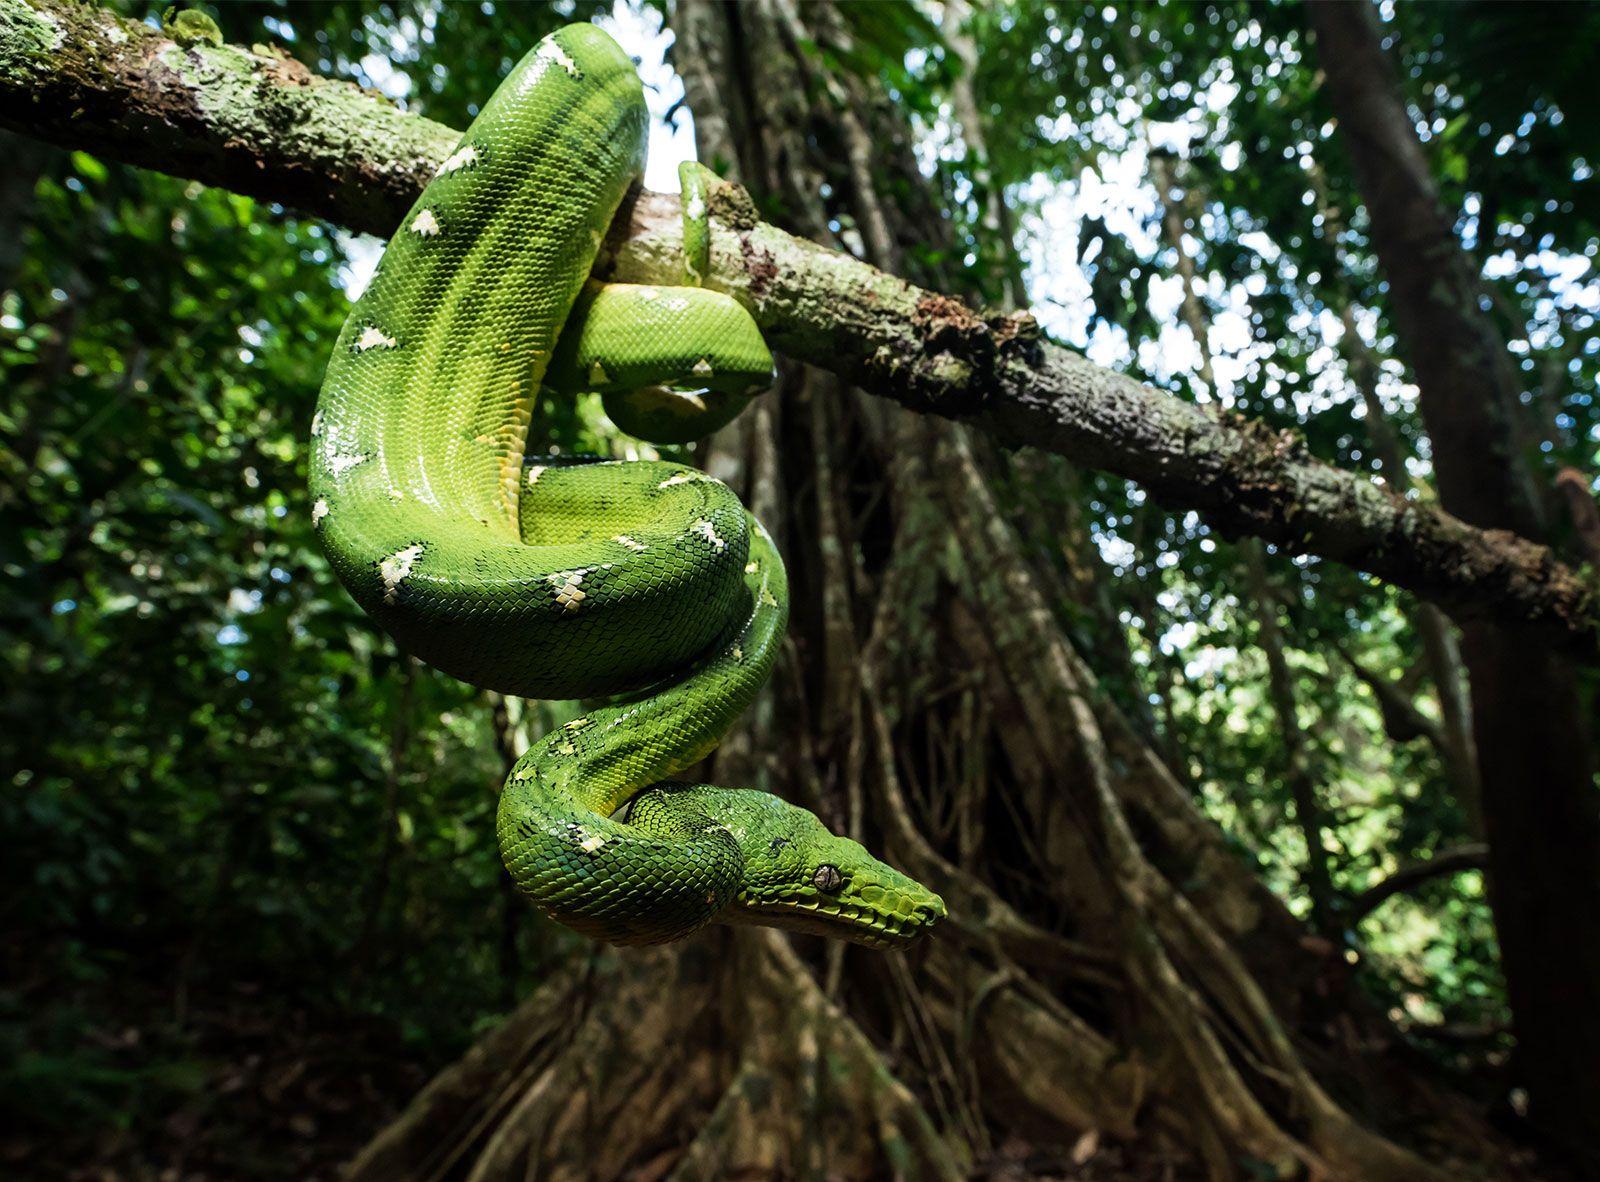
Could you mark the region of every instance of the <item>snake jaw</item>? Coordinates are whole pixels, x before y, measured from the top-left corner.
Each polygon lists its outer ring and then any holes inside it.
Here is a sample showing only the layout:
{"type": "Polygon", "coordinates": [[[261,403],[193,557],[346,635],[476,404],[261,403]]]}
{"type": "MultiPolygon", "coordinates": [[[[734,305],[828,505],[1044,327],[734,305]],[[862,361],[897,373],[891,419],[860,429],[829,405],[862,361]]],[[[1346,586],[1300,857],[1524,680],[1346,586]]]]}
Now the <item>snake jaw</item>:
{"type": "Polygon", "coordinates": [[[927,900],[914,905],[910,915],[867,910],[822,899],[785,901],[772,899],[757,900],[745,895],[736,898],[733,907],[719,917],[723,922],[735,924],[757,924],[848,941],[879,949],[907,948],[925,935],[946,916],[943,900],[930,893],[927,900]]]}

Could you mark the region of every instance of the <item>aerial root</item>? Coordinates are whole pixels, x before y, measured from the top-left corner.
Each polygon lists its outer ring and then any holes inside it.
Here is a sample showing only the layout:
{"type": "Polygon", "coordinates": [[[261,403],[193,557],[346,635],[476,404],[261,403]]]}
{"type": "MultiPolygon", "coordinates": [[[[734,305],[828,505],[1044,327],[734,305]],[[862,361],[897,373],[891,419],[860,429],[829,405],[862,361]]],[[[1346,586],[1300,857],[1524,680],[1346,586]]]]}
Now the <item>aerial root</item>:
{"type": "Polygon", "coordinates": [[[860,1028],[824,995],[810,967],[783,936],[767,930],[737,932],[737,1023],[743,1033],[738,1062],[718,1102],[671,1176],[675,1179],[769,1178],[826,1176],[846,1178],[905,1177],[956,1179],[968,1176],[957,1151],[938,1134],[923,1107],[860,1028]]]}
{"type": "Polygon", "coordinates": [[[811,969],[783,937],[766,930],[713,930],[684,945],[575,957],[573,963],[430,1085],[351,1165],[347,1182],[507,1182],[532,1176],[562,1182],[611,1177],[691,1179],[828,1176],[865,1179],[895,1175],[955,1180],[966,1176],[960,1153],[937,1132],[923,1107],[860,1027],[825,996],[811,969]]]}

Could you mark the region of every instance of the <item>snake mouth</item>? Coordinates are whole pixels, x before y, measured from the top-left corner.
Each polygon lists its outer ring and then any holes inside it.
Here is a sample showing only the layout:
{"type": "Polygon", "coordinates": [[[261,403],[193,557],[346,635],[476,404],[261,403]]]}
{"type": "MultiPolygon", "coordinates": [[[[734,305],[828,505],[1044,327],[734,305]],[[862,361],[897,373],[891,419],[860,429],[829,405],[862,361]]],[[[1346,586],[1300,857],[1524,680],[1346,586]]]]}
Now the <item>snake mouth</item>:
{"type": "Polygon", "coordinates": [[[760,900],[743,897],[724,915],[728,922],[758,924],[848,941],[879,949],[896,949],[909,947],[936,926],[947,915],[943,903],[937,895],[930,895],[927,901],[918,900],[907,914],[867,908],[842,899],[821,898],[791,899],[772,898],[760,900]]]}

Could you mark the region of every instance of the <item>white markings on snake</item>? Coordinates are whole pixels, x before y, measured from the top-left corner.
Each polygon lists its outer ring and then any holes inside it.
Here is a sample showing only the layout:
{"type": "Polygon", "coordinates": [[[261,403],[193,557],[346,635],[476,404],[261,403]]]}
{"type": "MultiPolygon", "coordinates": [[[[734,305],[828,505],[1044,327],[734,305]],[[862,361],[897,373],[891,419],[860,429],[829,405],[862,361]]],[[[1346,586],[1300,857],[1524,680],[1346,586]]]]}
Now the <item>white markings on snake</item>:
{"type": "Polygon", "coordinates": [[[380,562],[379,569],[384,589],[384,602],[389,605],[397,601],[400,584],[410,575],[417,559],[423,551],[424,547],[422,543],[415,543],[398,551],[380,562]]]}
{"type": "Polygon", "coordinates": [[[430,237],[438,235],[441,231],[441,227],[434,213],[429,209],[425,208],[418,212],[408,228],[414,233],[422,237],[430,237]]]}
{"type": "Polygon", "coordinates": [[[476,146],[471,144],[463,144],[441,163],[435,175],[443,176],[477,163],[480,158],[476,146]]]}
{"type": "Polygon", "coordinates": [[[720,553],[726,549],[727,541],[717,534],[713,524],[710,520],[702,518],[693,523],[690,530],[701,534],[720,553]]]}
{"type": "Polygon", "coordinates": [[[581,604],[587,597],[587,593],[580,589],[586,570],[574,570],[553,573],[548,576],[549,581],[557,588],[556,604],[566,611],[573,612],[579,610],[581,604]]]}
{"type": "Polygon", "coordinates": [[[690,372],[696,377],[701,378],[712,377],[714,370],[708,358],[703,358],[695,363],[690,372]]]}
{"type": "Polygon", "coordinates": [[[581,72],[576,63],[554,39],[546,41],[540,45],[537,51],[538,56],[554,62],[561,65],[572,78],[581,78],[581,72]]]}
{"type": "Polygon", "coordinates": [[[582,78],[582,73],[577,64],[557,42],[551,40],[543,43],[535,50],[533,63],[524,74],[517,87],[518,96],[526,96],[544,77],[552,64],[559,65],[574,79],[582,78]]]}
{"type": "Polygon", "coordinates": [[[646,545],[627,535],[617,535],[612,538],[613,541],[630,549],[636,552],[643,552],[648,548],[646,545]]]}
{"type": "Polygon", "coordinates": [[[359,465],[370,459],[370,455],[363,453],[332,453],[327,456],[327,467],[336,476],[342,476],[346,471],[359,465]]]}
{"type": "Polygon", "coordinates": [[[608,729],[613,729],[629,720],[638,714],[643,710],[643,706],[636,706],[619,714],[608,723],[608,729]]]}
{"type": "Polygon", "coordinates": [[[325,498],[320,498],[314,503],[311,514],[311,519],[314,527],[319,527],[322,520],[329,514],[330,510],[328,503],[325,498]]]}
{"type": "Polygon", "coordinates": [[[536,484],[539,479],[547,469],[547,466],[541,465],[532,465],[527,470],[526,484],[531,487],[536,484]]]}
{"type": "Polygon", "coordinates": [[[365,352],[374,348],[394,348],[398,343],[395,338],[384,333],[374,325],[367,325],[354,344],[356,351],[365,352]]]}

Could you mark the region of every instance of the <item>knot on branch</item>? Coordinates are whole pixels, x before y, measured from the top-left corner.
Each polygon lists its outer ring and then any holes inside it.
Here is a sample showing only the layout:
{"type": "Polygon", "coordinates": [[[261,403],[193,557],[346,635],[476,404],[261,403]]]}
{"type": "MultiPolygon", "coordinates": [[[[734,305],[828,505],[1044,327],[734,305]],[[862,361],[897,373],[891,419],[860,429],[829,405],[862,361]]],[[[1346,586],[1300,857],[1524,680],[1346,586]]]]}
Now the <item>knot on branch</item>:
{"type": "Polygon", "coordinates": [[[1267,422],[1232,411],[1225,411],[1218,415],[1219,421],[1225,426],[1238,433],[1254,457],[1261,463],[1274,464],[1307,462],[1312,458],[1304,437],[1298,430],[1291,428],[1278,428],[1267,422]]]}
{"type": "Polygon", "coordinates": [[[916,400],[907,402],[915,408],[957,418],[974,413],[1000,391],[999,373],[1013,358],[1034,366],[1042,360],[1038,321],[1028,312],[983,317],[960,301],[938,293],[925,293],[917,302],[910,320],[917,352],[901,367],[916,400]]]}
{"type": "Polygon", "coordinates": [[[1312,459],[1307,443],[1298,430],[1277,427],[1232,411],[1207,410],[1208,415],[1229,431],[1234,446],[1230,449],[1236,484],[1233,494],[1219,498],[1219,503],[1208,507],[1207,519],[1230,541],[1256,535],[1296,553],[1305,553],[1310,539],[1296,522],[1314,507],[1301,502],[1306,490],[1300,488],[1293,473],[1312,459]]]}
{"type": "Polygon", "coordinates": [[[161,16],[161,29],[180,46],[187,48],[202,44],[220,48],[225,43],[220,29],[208,15],[197,9],[178,10],[175,6],[166,9],[161,16]]]}
{"type": "MultiPolygon", "coordinates": [[[[251,46],[251,52],[262,61],[260,68],[262,74],[272,81],[282,86],[309,87],[315,84],[319,78],[308,67],[281,47],[276,45],[258,43],[251,46]]],[[[389,99],[371,88],[362,88],[363,93],[389,99]]]]}
{"type": "Polygon", "coordinates": [[[758,299],[764,297],[770,289],[778,274],[778,266],[771,252],[754,243],[752,234],[742,232],[739,237],[741,254],[749,281],[751,294],[758,299]]]}
{"type": "Polygon", "coordinates": [[[985,322],[962,302],[951,297],[930,292],[918,300],[912,318],[912,324],[925,345],[934,348],[942,348],[987,335],[985,322]]]}
{"type": "Polygon", "coordinates": [[[707,183],[706,196],[707,209],[712,218],[741,233],[746,233],[755,229],[760,223],[759,213],[754,200],[747,189],[738,183],[716,177],[707,183]]]}

